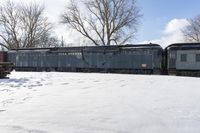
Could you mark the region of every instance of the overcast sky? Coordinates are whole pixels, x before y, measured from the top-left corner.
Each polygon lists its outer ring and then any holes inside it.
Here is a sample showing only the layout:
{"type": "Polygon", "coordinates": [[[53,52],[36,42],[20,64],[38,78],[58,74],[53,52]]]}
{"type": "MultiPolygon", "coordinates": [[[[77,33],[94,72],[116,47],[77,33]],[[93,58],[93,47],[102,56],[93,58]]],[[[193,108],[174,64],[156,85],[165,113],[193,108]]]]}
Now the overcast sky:
{"type": "MultiPolygon", "coordinates": [[[[132,43],[149,43],[149,42],[161,44],[163,47],[171,43],[182,42],[183,42],[182,34],[180,31],[180,29],[188,25],[187,18],[192,18],[197,15],[200,14],[200,0],[138,0],[137,3],[139,7],[140,7],[143,14],[144,15],[141,21],[141,25],[140,25],[138,34],[137,35],[137,39],[132,43]]],[[[57,26],[61,24],[59,24],[59,17],[62,12],[67,4],[68,0],[12,0],[15,1],[19,1],[26,2],[35,1],[39,3],[44,4],[46,9],[45,13],[47,14],[50,20],[54,23],[56,35],[57,34],[61,39],[62,35],[67,43],[71,43],[75,42],[78,46],[81,42],[82,43],[80,38],[81,36],[77,33],[69,29],[64,26],[57,26]]],[[[0,3],[1,4],[7,0],[1,0],[0,3]]]]}

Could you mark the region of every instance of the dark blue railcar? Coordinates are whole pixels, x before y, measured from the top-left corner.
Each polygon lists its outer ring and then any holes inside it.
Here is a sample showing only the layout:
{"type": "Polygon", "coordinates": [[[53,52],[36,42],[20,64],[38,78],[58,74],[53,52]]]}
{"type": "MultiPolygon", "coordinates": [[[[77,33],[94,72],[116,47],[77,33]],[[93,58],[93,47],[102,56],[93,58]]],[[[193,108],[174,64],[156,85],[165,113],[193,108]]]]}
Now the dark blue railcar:
{"type": "Polygon", "coordinates": [[[145,45],[134,45],[112,46],[95,46],[73,47],[51,48],[40,48],[18,49],[13,49],[8,52],[8,56],[9,60],[15,63],[15,69],[23,71],[70,71],[79,72],[77,71],[85,72],[83,71],[90,72],[106,72],[125,73],[156,74],[160,74],[162,70],[162,58],[163,50],[160,45],[154,44],[149,44],[145,45]]]}

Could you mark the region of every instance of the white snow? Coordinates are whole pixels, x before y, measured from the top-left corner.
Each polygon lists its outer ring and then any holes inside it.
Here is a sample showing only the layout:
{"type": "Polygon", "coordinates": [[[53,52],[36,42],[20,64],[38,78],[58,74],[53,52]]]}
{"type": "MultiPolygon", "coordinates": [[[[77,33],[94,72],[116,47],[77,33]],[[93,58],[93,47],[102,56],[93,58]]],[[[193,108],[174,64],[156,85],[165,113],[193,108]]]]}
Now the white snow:
{"type": "Polygon", "coordinates": [[[135,75],[109,74],[81,73],[69,73],[47,72],[12,72],[9,79],[0,79],[0,133],[200,133],[200,78],[179,77],[167,76],[135,75]]]}

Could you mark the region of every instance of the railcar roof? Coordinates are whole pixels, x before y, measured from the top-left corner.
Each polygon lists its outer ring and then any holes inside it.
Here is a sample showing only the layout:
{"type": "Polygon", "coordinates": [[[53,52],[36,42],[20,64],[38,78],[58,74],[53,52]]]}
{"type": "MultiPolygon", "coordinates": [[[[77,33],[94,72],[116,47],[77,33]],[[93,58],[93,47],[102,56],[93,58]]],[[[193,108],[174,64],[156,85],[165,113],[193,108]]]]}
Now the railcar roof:
{"type": "Polygon", "coordinates": [[[129,44],[125,45],[119,45],[103,46],[83,46],[67,47],[58,47],[42,48],[25,48],[15,49],[11,49],[11,51],[34,51],[32,50],[37,51],[78,51],[87,50],[85,51],[90,50],[98,50],[96,51],[103,50],[110,50],[125,49],[129,49],[134,48],[132,49],[139,48],[147,48],[145,49],[151,48],[162,49],[162,47],[160,45],[156,44],[129,44]]]}
{"type": "Polygon", "coordinates": [[[165,48],[167,50],[189,50],[196,49],[200,50],[200,43],[174,43],[176,44],[172,44],[165,48]]]}

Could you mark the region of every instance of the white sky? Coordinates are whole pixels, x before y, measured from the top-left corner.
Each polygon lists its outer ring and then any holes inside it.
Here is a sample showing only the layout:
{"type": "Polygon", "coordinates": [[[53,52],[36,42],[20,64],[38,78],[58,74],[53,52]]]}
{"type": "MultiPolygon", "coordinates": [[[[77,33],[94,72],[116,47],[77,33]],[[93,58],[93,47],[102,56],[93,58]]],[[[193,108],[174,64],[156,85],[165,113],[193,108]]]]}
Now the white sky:
{"type": "MultiPolygon", "coordinates": [[[[78,33],[74,31],[59,23],[60,17],[60,16],[64,10],[64,9],[67,4],[67,3],[69,0],[36,0],[13,0],[19,2],[29,2],[34,1],[44,5],[46,10],[45,9],[45,13],[49,18],[49,20],[53,23],[55,28],[55,32],[59,39],[60,39],[63,37],[66,42],[72,44],[72,43],[76,45],[84,45],[84,40],[82,36],[78,33]]],[[[172,43],[180,42],[184,42],[182,33],[181,32],[181,28],[182,28],[188,25],[188,23],[186,19],[180,19],[174,18],[165,25],[165,27],[163,27],[163,33],[160,38],[156,38],[153,40],[136,40],[138,41],[133,43],[137,43],[146,43],[157,43],[163,46],[164,47],[172,43]]],[[[7,0],[1,0],[0,3],[1,4],[7,0]]]]}

